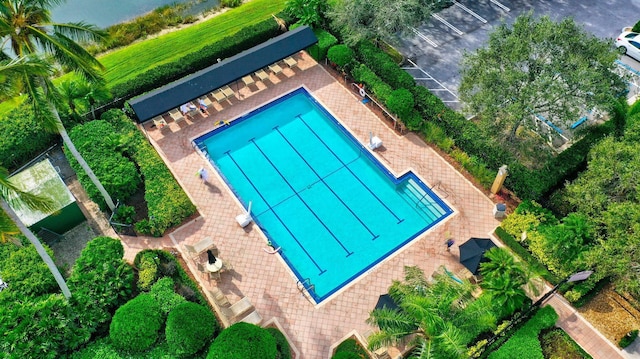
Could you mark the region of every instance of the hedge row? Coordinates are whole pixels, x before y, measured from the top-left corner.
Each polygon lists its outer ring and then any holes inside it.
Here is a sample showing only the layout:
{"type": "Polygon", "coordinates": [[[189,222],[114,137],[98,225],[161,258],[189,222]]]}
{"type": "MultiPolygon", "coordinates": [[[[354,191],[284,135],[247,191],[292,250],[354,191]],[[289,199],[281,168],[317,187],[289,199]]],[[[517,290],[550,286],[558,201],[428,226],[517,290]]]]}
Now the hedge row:
{"type": "Polygon", "coordinates": [[[537,313],[526,323],[506,342],[496,351],[489,355],[488,359],[508,359],[512,358],[527,359],[543,359],[543,355],[541,345],[538,337],[541,330],[554,326],[558,316],[552,306],[545,306],[537,311],[537,313]]]}
{"type": "Polygon", "coordinates": [[[113,86],[110,90],[114,98],[127,99],[159,87],[205,68],[216,63],[218,58],[225,59],[252,47],[262,43],[280,34],[280,30],[277,23],[270,18],[254,25],[243,28],[233,35],[225,38],[218,42],[203,48],[199,51],[187,54],[179,60],[157,66],[136,77],[135,81],[130,81],[113,86]]]}
{"type": "Polygon", "coordinates": [[[44,130],[39,121],[35,119],[33,112],[28,109],[28,106],[21,106],[15,108],[4,116],[0,122],[0,166],[11,171],[15,170],[55,143],[58,137],[56,134],[44,130]]]}
{"type": "Polygon", "coordinates": [[[151,295],[147,294],[140,294],[119,308],[113,317],[110,327],[109,336],[114,347],[121,350],[133,353],[144,351],[154,345],[157,340],[160,329],[163,323],[162,313],[159,305],[151,295]]]}
{"type": "Polygon", "coordinates": [[[145,199],[147,203],[149,219],[142,220],[136,224],[136,229],[141,232],[155,236],[160,236],[169,228],[179,224],[186,218],[195,213],[196,208],[187,196],[155,150],[146,140],[130,119],[121,110],[111,110],[102,115],[102,120],[111,123],[116,130],[123,138],[121,144],[139,168],[141,175],[144,179],[145,199]]]}

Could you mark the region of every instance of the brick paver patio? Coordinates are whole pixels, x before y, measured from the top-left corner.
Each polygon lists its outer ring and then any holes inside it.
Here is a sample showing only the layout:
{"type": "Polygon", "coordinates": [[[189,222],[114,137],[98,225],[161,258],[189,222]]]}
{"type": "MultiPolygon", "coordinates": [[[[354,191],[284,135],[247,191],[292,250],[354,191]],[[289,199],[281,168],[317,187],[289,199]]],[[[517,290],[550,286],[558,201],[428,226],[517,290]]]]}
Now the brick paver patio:
{"type": "Polygon", "coordinates": [[[459,244],[471,237],[489,237],[498,223],[492,216],[493,203],[427,145],[416,134],[398,135],[372,113],[356,94],[346,89],[303,52],[299,57],[299,68],[294,70],[287,68],[278,76],[272,74],[267,85],[259,82],[249,87],[232,85],[239,97],[209,108],[210,115],[205,118],[199,114],[178,124],[165,115],[168,125],[160,130],[147,123],[143,129],[202,215],[160,239],[124,238],[126,260],[132,261],[136,253],[143,248],[177,247],[184,255],[182,244],[191,244],[207,236],[213,237],[220,252],[220,257],[231,262],[235,270],[223,274],[221,281],[207,281],[200,276],[192,260],[187,263],[204,288],[218,286],[232,303],[247,296],[266,322],[276,318],[300,354],[299,358],[329,358],[331,346],[354,330],[362,336],[372,329],[365,321],[380,295],[386,292],[392,280],[403,278],[403,266],[419,266],[428,275],[442,265],[454,272],[463,269],[458,262],[457,246],[447,253],[443,233],[448,230],[459,244]],[[397,176],[411,169],[428,184],[435,187],[434,191],[455,210],[454,214],[372,269],[333,298],[315,306],[296,288],[296,280],[279,255],[265,253],[266,239],[254,224],[241,229],[233,218],[242,212],[241,205],[214,170],[192,147],[191,140],[214,129],[221,120],[231,120],[303,85],[361,142],[367,143],[370,131],[383,140],[384,148],[376,152],[376,156],[397,176]],[[209,183],[203,184],[195,172],[204,165],[210,170],[209,183]]]}

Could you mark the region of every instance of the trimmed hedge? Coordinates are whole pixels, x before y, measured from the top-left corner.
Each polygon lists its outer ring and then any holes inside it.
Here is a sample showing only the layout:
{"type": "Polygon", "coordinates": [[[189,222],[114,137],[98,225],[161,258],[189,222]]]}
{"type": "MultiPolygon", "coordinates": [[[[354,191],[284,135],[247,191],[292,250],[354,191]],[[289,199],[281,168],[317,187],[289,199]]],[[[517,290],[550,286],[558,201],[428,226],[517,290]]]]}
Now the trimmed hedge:
{"type": "Polygon", "coordinates": [[[355,46],[355,51],[358,59],[380,77],[394,89],[404,88],[409,90],[416,86],[415,81],[412,76],[401,68],[390,56],[370,42],[368,41],[362,41],[355,46]]]}
{"type": "Polygon", "coordinates": [[[239,322],[222,331],[218,337],[214,340],[209,349],[207,359],[275,359],[277,355],[276,341],[273,337],[267,330],[255,325],[249,323],[239,322]]]}
{"type": "Polygon", "coordinates": [[[149,294],[159,303],[161,311],[166,315],[170,313],[173,309],[186,301],[184,297],[176,293],[174,289],[175,285],[174,280],[170,277],[164,277],[156,282],[151,288],[149,294]]]}
{"type": "Polygon", "coordinates": [[[541,330],[554,326],[558,316],[552,306],[545,306],[537,311],[535,315],[517,331],[513,335],[510,339],[502,345],[499,349],[488,356],[489,359],[509,359],[513,358],[526,359],[543,359],[543,355],[541,345],[538,337],[541,330]]]}
{"type": "Polygon", "coordinates": [[[338,44],[340,45],[335,45],[330,48],[327,53],[327,57],[331,62],[335,63],[338,67],[342,68],[353,61],[355,55],[352,49],[347,46],[343,44],[338,44]]]}
{"type": "MultiPolygon", "coordinates": [[[[137,191],[142,182],[135,163],[128,158],[126,152],[121,150],[122,137],[110,123],[100,120],[96,120],[74,127],[69,133],[71,140],[105,188],[114,200],[126,201],[137,191]]],[[[65,148],[65,154],[71,166],[78,175],[78,179],[85,189],[90,198],[104,210],[107,206],[103,197],[72,155],[65,148]]]]}
{"type": "Polygon", "coordinates": [[[276,346],[278,354],[277,359],[291,359],[292,357],[289,343],[284,335],[278,328],[273,328],[271,327],[266,329],[276,341],[276,346]]]}
{"type": "Polygon", "coordinates": [[[156,66],[137,76],[134,81],[128,81],[117,84],[110,88],[113,97],[127,99],[152,90],[216,63],[218,58],[227,58],[266,41],[280,34],[280,30],[277,24],[273,19],[269,18],[254,25],[243,28],[233,35],[205,47],[198,51],[190,53],[178,60],[156,66]]]}
{"type": "Polygon", "coordinates": [[[186,218],[195,213],[196,208],[187,196],[155,150],[126,115],[121,110],[110,110],[102,115],[101,119],[111,124],[122,139],[120,143],[123,149],[136,163],[144,180],[145,194],[145,199],[147,203],[149,219],[142,220],[136,224],[136,230],[159,237],[170,227],[180,224],[186,218]]]}
{"type": "Polygon", "coordinates": [[[620,348],[625,348],[632,344],[638,336],[639,331],[637,330],[632,330],[619,340],[618,344],[620,348]]]}
{"type": "Polygon", "coordinates": [[[159,305],[151,295],[147,294],[141,294],[123,305],[118,309],[113,317],[110,327],[109,336],[114,347],[129,352],[141,352],[151,347],[158,340],[158,333],[163,323],[161,311],[159,305]]]}
{"type": "Polygon", "coordinates": [[[331,359],[351,359],[349,358],[358,359],[369,359],[370,357],[366,351],[356,340],[352,338],[348,338],[342,342],[335,348],[335,352],[331,359]]]}
{"type": "Polygon", "coordinates": [[[318,39],[318,42],[310,47],[309,46],[308,52],[315,60],[319,62],[325,59],[326,56],[329,49],[330,48],[338,43],[337,38],[330,33],[324,30],[320,29],[313,29],[315,34],[318,39]]]}
{"type": "Polygon", "coordinates": [[[414,105],[415,105],[412,93],[406,89],[403,88],[392,91],[387,101],[387,106],[390,111],[395,114],[401,119],[406,119],[411,115],[414,110],[414,105]]]}
{"type": "MultiPolygon", "coordinates": [[[[11,252],[7,259],[2,262],[2,266],[0,272],[0,277],[11,286],[8,290],[0,292],[0,299],[9,301],[16,300],[20,300],[24,298],[33,298],[43,295],[59,291],[58,286],[51,272],[38,253],[33,245],[28,245],[11,252]]],[[[43,245],[46,251],[54,259],[53,251],[44,244],[43,245]]],[[[7,246],[14,245],[11,243],[7,243],[7,246]]]]}
{"type": "Polygon", "coordinates": [[[166,339],[169,345],[171,352],[180,356],[186,355],[187,356],[195,354],[203,348],[212,339],[215,332],[219,329],[217,321],[211,310],[201,305],[190,302],[185,302],[175,307],[169,314],[166,323],[166,339]]]}

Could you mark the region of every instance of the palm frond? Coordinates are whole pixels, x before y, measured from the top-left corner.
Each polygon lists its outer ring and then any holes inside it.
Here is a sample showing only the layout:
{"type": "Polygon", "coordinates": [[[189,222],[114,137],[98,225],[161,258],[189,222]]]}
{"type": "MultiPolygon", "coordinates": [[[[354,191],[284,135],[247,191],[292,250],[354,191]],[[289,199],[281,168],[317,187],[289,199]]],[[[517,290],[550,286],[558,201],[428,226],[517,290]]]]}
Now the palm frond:
{"type": "Polygon", "coordinates": [[[48,212],[55,210],[54,203],[50,198],[36,195],[22,190],[11,182],[9,180],[7,176],[8,174],[6,169],[0,167],[0,196],[10,205],[14,208],[37,210],[37,211],[48,212]]]}

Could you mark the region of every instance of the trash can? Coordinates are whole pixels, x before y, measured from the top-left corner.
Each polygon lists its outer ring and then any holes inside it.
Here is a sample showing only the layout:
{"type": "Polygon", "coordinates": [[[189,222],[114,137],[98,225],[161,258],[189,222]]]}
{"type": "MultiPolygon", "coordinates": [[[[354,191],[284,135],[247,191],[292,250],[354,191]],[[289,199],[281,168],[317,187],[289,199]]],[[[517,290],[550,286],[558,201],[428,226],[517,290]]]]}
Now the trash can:
{"type": "Polygon", "coordinates": [[[494,217],[494,218],[498,219],[502,219],[506,217],[506,205],[502,203],[498,203],[500,204],[496,204],[493,211],[494,217]]]}

